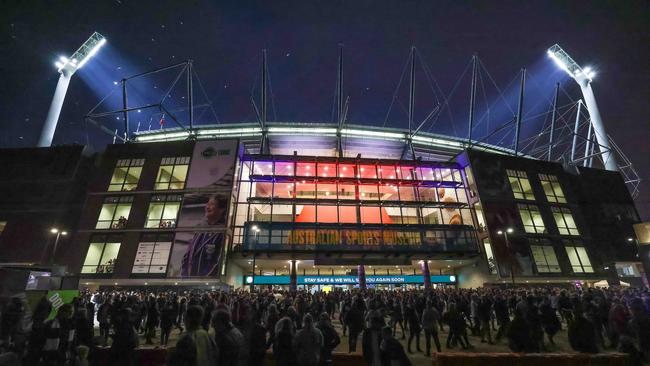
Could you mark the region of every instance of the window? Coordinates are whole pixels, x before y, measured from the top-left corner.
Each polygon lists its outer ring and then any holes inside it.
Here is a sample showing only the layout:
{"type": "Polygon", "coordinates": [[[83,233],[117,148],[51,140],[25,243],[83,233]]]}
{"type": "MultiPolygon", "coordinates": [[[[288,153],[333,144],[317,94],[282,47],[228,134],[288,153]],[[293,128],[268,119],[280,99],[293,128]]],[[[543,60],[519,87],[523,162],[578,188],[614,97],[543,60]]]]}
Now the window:
{"type": "Polygon", "coordinates": [[[136,189],[142,171],[142,167],[144,163],[144,159],[121,159],[123,160],[118,160],[109,185],[108,191],[131,191],[136,189]]]}
{"type": "Polygon", "coordinates": [[[490,242],[487,238],[483,242],[486,256],[487,260],[488,268],[491,274],[497,274],[497,264],[493,254],[492,247],[490,242]]]}
{"type": "Polygon", "coordinates": [[[101,239],[92,241],[89,246],[87,254],[82,267],[82,273],[91,274],[108,274],[113,273],[115,262],[118,256],[120,247],[120,243],[109,239],[101,239]]]}
{"type": "Polygon", "coordinates": [[[146,228],[172,228],[176,227],[177,214],[180,208],[182,197],[181,195],[154,195],[152,198],[147,215],[147,219],[145,225],[146,228]]]}
{"type": "Polygon", "coordinates": [[[584,247],[580,246],[566,246],[565,248],[574,273],[593,273],[594,271],[589,259],[586,251],[584,247]]]}
{"type": "Polygon", "coordinates": [[[526,233],[546,233],[546,229],[538,207],[534,205],[524,204],[517,204],[519,212],[526,233]]]}
{"type": "Polygon", "coordinates": [[[161,235],[144,235],[138,247],[132,271],[132,273],[140,274],[153,273],[166,273],[168,260],[172,243],[172,234],[163,234],[161,235]]]}
{"type": "Polygon", "coordinates": [[[508,177],[515,199],[535,200],[534,194],[526,173],[522,171],[512,170],[508,169],[507,172],[508,177]]]}
{"type": "Polygon", "coordinates": [[[576,236],[580,234],[573,217],[570,209],[566,208],[555,207],[551,207],[552,212],[560,234],[563,235],[574,235],[576,236]]]}
{"type": "MultiPolygon", "coordinates": [[[[561,271],[554,249],[552,245],[529,245],[537,268],[538,273],[560,273],[561,271]]],[[[547,239],[542,241],[535,241],[539,244],[547,244],[547,239]]]]}
{"type": "Polygon", "coordinates": [[[539,174],[540,180],[547,199],[549,202],[558,203],[567,203],[566,199],[557,177],[553,175],[539,174]]]}
{"type": "Polygon", "coordinates": [[[100,212],[98,220],[95,229],[122,229],[126,228],[133,199],[132,197],[107,197],[105,200],[100,212]]]}
{"type": "Polygon", "coordinates": [[[190,158],[188,157],[167,157],[162,159],[159,169],[154,187],[155,190],[184,189],[188,170],[190,158]]]}
{"type": "Polygon", "coordinates": [[[7,224],[7,222],[5,221],[0,221],[0,235],[1,235],[5,228],[7,224]]]}

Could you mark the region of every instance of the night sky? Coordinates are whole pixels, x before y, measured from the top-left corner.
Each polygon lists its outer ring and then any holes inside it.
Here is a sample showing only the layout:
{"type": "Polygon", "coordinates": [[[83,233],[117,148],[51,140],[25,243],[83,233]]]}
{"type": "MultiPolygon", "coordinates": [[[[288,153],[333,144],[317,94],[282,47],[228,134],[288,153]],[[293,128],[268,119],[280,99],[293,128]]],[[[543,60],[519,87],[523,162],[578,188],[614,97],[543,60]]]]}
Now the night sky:
{"type": "MultiPolygon", "coordinates": [[[[644,180],[637,205],[643,219],[650,220],[650,150],[647,146],[650,128],[650,1],[287,1],[111,1],[4,1],[0,18],[0,115],[0,147],[27,147],[35,145],[59,76],[53,64],[59,55],[69,56],[95,30],[108,38],[108,45],[73,77],[54,140],[54,144],[87,143],[96,151],[113,139],[82,119],[124,77],[191,58],[206,95],[195,86],[195,103],[213,102],[214,109],[197,111],[197,123],[229,123],[256,120],[249,96],[259,94],[261,49],[268,49],[269,73],[273,95],[269,109],[270,121],[332,122],[338,44],[345,45],[344,95],[350,97],[349,123],[407,127],[408,77],[397,87],[412,45],[417,48],[417,88],[415,120],[421,121],[437,103],[443,103],[444,113],[423,128],[428,131],[465,137],[469,89],[468,67],[473,53],[479,54],[482,64],[477,115],[491,114],[473,132],[480,139],[511,118],[516,105],[519,69],[525,66],[529,71],[525,103],[526,114],[530,119],[523,128],[524,138],[537,135],[549,119],[532,117],[547,110],[555,82],[562,82],[562,105],[580,97],[578,88],[546,58],[545,49],[557,42],[583,66],[592,66],[597,72],[593,86],[607,130],[628,155],[644,180]],[[396,99],[386,118],[394,94],[396,99]]],[[[157,102],[175,76],[173,72],[134,82],[130,91],[133,104],[157,102]]],[[[158,129],[161,117],[170,128],[171,120],[154,112],[130,116],[132,129],[158,129]]],[[[170,108],[181,108],[186,91],[179,87],[172,90],[167,102],[170,108]]],[[[509,146],[512,135],[505,132],[491,136],[487,142],[509,146]]],[[[114,93],[97,110],[107,110],[118,107],[119,94],[114,93]]],[[[121,120],[102,120],[110,130],[121,128],[121,120]]]]}

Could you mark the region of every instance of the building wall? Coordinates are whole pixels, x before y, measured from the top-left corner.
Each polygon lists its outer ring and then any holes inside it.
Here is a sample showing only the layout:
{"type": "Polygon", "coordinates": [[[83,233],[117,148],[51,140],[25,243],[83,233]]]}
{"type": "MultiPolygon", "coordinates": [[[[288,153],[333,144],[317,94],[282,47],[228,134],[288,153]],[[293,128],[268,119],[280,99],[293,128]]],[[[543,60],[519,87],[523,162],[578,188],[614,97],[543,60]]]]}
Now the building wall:
{"type": "Polygon", "coordinates": [[[609,275],[604,267],[615,260],[631,260],[634,254],[631,250],[619,250],[620,246],[630,234],[637,215],[633,203],[620,174],[591,168],[566,169],[561,164],[511,156],[492,154],[472,150],[465,153],[460,159],[470,164],[475,184],[474,190],[482,206],[487,227],[483,237],[491,242],[493,251],[499,265],[499,271],[502,278],[508,278],[512,262],[516,276],[536,276],[541,275],[560,278],[573,277],[605,277],[609,275]],[[531,251],[531,245],[553,246],[561,272],[551,273],[537,267],[531,251]],[[537,206],[546,229],[546,233],[534,233],[526,232],[522,215],[519,209],[521,204],[537,206]],[[578,273],[574,271],[565,247],[575,245],[586,248],[594,273],[578,273]],[[512,185],[508,177],[508,170],[522,172],[530,183],[533,199],[515,198],[512,185]],[[567,203],[551,202],[542,185],[542,174],[556,177],[567,203]],[[570,211],[580,235],[565,235],[560,231],[555,218],[558,210],[570,211]],[[509,237],[510,249],[506,244],[504,235],[497,235],[498,230],[504,231],[512,227],[514,231],[509,237]],[[512,253],[517,253],[514,261],[512,253]]]}

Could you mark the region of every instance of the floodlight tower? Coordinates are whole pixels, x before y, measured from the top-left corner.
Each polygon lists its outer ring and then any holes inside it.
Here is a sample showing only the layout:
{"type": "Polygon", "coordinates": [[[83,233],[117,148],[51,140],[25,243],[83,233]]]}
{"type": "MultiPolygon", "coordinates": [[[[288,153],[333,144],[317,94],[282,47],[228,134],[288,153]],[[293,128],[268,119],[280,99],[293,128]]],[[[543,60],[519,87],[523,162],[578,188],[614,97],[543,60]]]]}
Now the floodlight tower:
{"type": "Polygon", "coordinates": [[[602,158],[606,169],[612,171],[618,171],[619,169],[615,156],[612,152],[608,136],[599,111],[591,85],[592,79],[596,74],[588,67],[582,69],[557,43],[547,50],[549,57],[554,60],[557,65],[571,76],[580,86],[591,121],[599,147],[602,158]]]}
{"type": "Polygon", "coordinates": [[[94,56],[107,41],[101,34],[95,32],[68,58],[62,55],[55,63],[60,75],[54,95],[38,142],[38,147],[50,147],[57,126],[58,120],[66,94],[72,75],[94,56]]]}

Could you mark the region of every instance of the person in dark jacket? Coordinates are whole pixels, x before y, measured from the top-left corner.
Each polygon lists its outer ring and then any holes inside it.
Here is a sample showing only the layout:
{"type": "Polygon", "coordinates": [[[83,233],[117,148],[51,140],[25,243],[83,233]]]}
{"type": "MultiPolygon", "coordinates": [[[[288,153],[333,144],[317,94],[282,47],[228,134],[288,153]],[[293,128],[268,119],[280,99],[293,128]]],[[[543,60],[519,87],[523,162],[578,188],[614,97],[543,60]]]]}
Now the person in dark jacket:
{"type": "Polygon", "coordinates": [[[348,341],[349,345],[349,353],[356,352],[356,348],[359,334],[360,334],[363,328],[363,314],[365,306],[362,299],[358,298],[347,313],[345,319],[345,323],[348,327],[349,331],[349,337],[348,341]]]}
{"type": "Polygon", "coordinates": [[[267,330],[261,323],[259,316],[255,316],[253,323],[251,327],[250,338],[250,344],[249,348],[250,352],[248,363],[248,365],[253,366],[263,366],[265,358],[266,351],[268,347],[266,336],[267,330]]]}
{"type": "Polygon", "coordinates": [[[416,348],[418,352],[422,352],[420,345],[420,336],[421,330],[420,321],[420,317],[415,307],[414,301],[410,299],[405,310],[405,317],[408,324],[409,329],[408,348],[408,352],[412,354],[411,345],[414,338],[416,341],[416,348]]]}
{"type": "Polygon", "coordinates": [[[58,308],[56,318],[46,322],[42,328],[42,336],[41,336],[43,348],[41,353],[43,365],[66,365],[73,359],[74,333],[74,325],[72,320],[73,314],[73,308],[71,304],[64,304],[58,308]]]}
{"type": "Polygon", "coordinates": [[[394,338],[391,326],[383,327],[381,332],[382,340],[380,347],[381,353],[382,366],[391,366],[395,365],[404,366],[411,366],[411,363],[406,354],[402,345],[394,338]]]}
{"type": "Polygon", "coordinates": [[[137,332],[131,320],[133,316],[131,308],[121,308],[112,319],[112,323],[114,327],[113,343],[112,343],[109,355],[109,362],[113,365],[132,365],[134,361],[134,350],[139,346],[139,340],[137,332]]]}
{"type": "Polygon", "coordinates": [[[508,344],[511,351],[516,352],[532,352],[534,348],[532,339],[530,334],[529,327],[522,310],[520,309],[515,310],[515,315],[506,332],[506,335],[508,339],[508,344]]]}
{"type": "Polygon", "coordinates": [[[273,352],[276,363],[279,366],[291,366],[295,365],[295,356],[292,344],[295,332],[295,327],[292,320],[288,317],[283,317],[276,323],[273,345],[273,352]]]}
{"type": "Polygon", "coordinates": [[[586,353],[598,353],[599,351],[597,344],[597,340],[593,323],[584,317],[581,306],[577,306],[574,310],[574,318],[568,328],[568,336],[570,345],[574,351],[586,353]]]}
{"type": "Polygon", "coordinates": [[[163,304],[160,321],[161,335],[160,341],[160,345],[166,347],[168,343],[169,338],[171,331],[176,319],[178,310],[175,307],[172,298],[163,304]]]}
{"type": "Polygon", "coordinates": [[[145,328],[145,332],[146,344],[153,344],[153,340],[156,336],[156,328],[158,327],[160,319],[160,314],[157,302],[155,297],[151,296],[147,302],[147,316],[145,328]]]}
{"type": "Polygon", "coordinates": [[[212,318],[212,322],[215,332],[215,339],[219,352],[219,359],[218,365],[225,366],[242,366],[247,364],[248,355],[246,351],[248,347],[242,334],[232,323],[230,313],[223,310],[218,310],[212,318]]]}
{"type": "Polygon", "coordinates": [[[362,350],[363,356],[369,366],[381,366],[382,364],[381,346],[382,338],[381,332],[384,325],[384,321],[382,317],[374,316],[370,320],[370,327],[364,330],[362,340],[362,350]]]}
{"type": "Polygon", "coordinates": [[[553,338],[556,333],[561,329],[561,325],[560,321],[557,316],[555,309],[552,308],[549,299],[545,298],[542,303],[540,307],[540,316],[542,325],[551,345],[555,345],[553,338]]]}
{"type": "Polygon", "coordinates": [[[331,324],[330,318],[329,314],[325,312],[319,316],[319,321],[317,327],[321,332],[323,336],[323,347],[321,351],[320,364],[321,366],[332,365],[332,352],[340,343],[340,338],[333,326],[331,324]]]}
{"type": "Polygon", "coordinates": [[[87,318],[87,312],[85,307],[79,307],[74,316],[74,320],[75,335],[76,341],[75,346],[83,345],[91,349],[93,345],[94,330],[87,318]]]}

